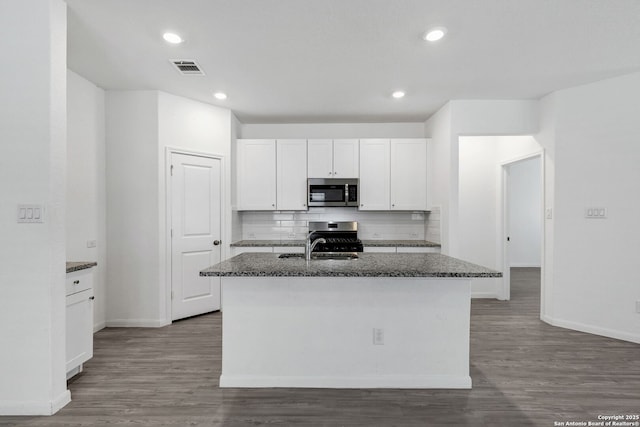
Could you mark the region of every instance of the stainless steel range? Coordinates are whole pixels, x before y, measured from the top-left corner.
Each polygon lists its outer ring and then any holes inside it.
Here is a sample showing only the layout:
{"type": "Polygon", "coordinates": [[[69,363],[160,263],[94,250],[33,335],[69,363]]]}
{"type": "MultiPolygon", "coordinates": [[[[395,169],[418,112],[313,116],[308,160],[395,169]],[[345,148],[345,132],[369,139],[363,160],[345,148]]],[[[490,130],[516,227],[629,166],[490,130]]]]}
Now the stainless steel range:
{"type": "Polygon", "coordinates": [[[363,252],[363,245],[357,234],[358,222],[344,222],[309,222],[309,234],[310,240],[314,241],[321,238],[326,242],[320,242],[315,245],[314,252],[325,253],[352,253],[363,252]]]}

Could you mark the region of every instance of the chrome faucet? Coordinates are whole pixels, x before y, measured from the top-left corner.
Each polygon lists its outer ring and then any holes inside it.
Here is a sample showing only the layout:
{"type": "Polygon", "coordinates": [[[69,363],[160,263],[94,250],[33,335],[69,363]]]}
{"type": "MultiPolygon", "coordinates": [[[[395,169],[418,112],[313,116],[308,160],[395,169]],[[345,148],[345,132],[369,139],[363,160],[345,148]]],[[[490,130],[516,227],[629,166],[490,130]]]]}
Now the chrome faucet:
{"type": "Polygon", "coordinates": [[[316,232],[311,231],[308,235],[306,239],[305,248],[305,257],[307,261],[310,261],[311,257],[311,255],[316,245],[322,243],[326,243],[325,239],[321,237],[316,239],[312,239],[312,235],[316,232]]]}

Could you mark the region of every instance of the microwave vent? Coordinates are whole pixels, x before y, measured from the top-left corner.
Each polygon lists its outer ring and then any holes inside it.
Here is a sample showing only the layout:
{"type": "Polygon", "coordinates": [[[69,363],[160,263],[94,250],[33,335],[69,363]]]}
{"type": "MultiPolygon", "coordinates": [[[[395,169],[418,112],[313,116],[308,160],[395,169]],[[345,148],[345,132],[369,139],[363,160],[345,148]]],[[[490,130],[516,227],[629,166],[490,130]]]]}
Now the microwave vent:
{"type": "Polygon", "coordinates": [[[171,60],[171,62],[174,66],[181,74],[186,75],[205,75],[202,69],[199,65],[195,60],[171,60]]]}

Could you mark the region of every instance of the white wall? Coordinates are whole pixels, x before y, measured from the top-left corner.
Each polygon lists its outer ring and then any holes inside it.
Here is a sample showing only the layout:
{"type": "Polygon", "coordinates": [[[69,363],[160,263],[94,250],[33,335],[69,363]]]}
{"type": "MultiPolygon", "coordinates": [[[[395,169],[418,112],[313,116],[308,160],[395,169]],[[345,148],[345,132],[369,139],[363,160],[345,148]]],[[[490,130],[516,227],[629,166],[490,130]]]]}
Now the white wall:
{"type": "Polygon", "coordinates": [[[510,241],[508,244],[510,267],[541,267],[542,217],[542,199],[541,160],[539,156],[510,164],[509,169],[508,199],[509,203],[509,231],[510,241]]]}
{"type": "Polygon", "coordinates": [[[104,327],[106,322],[106,183],[105,169],[106,165],[104,109],[105,101],[105,91],[72,71],[67,72],[67,174],[66,209],[66,243],[67,261],[95,261],[99,264],[93,269],[94,281],[94,331],[104,327]],[[88,241],[96,241],[97,247],[87,248],[88,241]]]}
{"type": "MultiPolygon", "coordinates": [[[[225,207],[223,214],[223,241],[229,242],[231,234],[230,147],[232,117],[229,110],[156,91],[108,91],[106,96],[107,168],[107,184],[108,282],[107,326],[160,326],[170,323],[169,284],[167,280],[166,159],[168,147],[190,152],[223,155],[223,179],[225,207]]],[[[223,247],[223,257],[228,251],[228,244],[223,247]]]]}
{"type": "Polygon", "coordinates": [[[66,127],[66,4],[61,0],[7,0],[0,3],[0,27],[4,30],[0,42],[0,50],[19,67],[9,66],[0,70],[0,120],[3,154],[0,158],[0,253],[0,284],[2,291],[0,308],[0,415],[51,415],[70,401],[65,378],[65,187],[66,127]],[[45,207],[44,224],[17,224],[17,204],[39,204],[45,207]]]}
{"type": "Polygon", "coordinates": [[[313,124],[242,124],[240,138],[282,138],[365,138],[424,138],[424,123],[315,123],[313,124]]]}
{"type": "Polygon", "coordinates": [[[158,155],[158,94],[154,91],[106,91],[106,135],[107,233],[107,326],[129,325],[146,326],[162,326],[165,322],[161,319],[159,298],[160,268],[159,249],[160,245],[158,208],[159,204],[158,179],[159,172],[158,155]]]}
{"type": "Polygon", "coordinates": [[[159,197],[158,207],[160,246],[159,252],[160,262],[159,283],[160,317],[167,323],[171,322],[170,285],[165,279],[170,276],[170,259],[165,256],[170,253],[170,248],[167,244],[167,234],[168,226],[166,220],[167,173],[165,167],[168,148],[194,153],[201,153],[222,156],[222,188],[223,208],[221,221],[222,243],[221,258],[225,259],[229,256],[232,231],[231,190],[231,144],[233,116],[230,110],[158,91],[158,123],[159,129],[157,145],[158,170],[157,185],[159,197]]]}
{"type": "MultiPolygon", "coordinates": [[[[502,196],[502,164],[540,151],[540,147],[531,136],[503,136],[499,137],[486,136],[482,137],[460,137],[459,143],[458,212],[458,235],[460,240],[458,252],[458,257],[502,272],[502,254],[501,250],[502,230],[501,200],[502,196]]],[[[472,280],[472,292],[474,297],[495,298],[502,297],[502,279],[472,280]]],[[[540,183],[540,175],[536,178],[540,183]]]]}
{"type": "Polygon", "coordinates": [[[640,283],[638,279],[637,266],[640,253],[640,230],[637,213],[640,209],[638,186],[640,179],[640,122],[637,117],[640,106],[640,72],[560,91],[542,99],[542,114],[545,119],[539,140],[543,146],[553,148],[554,180],[553,219],[545,222],[552,225],[553,269],[550,274],[554,284],[547,297],[552,301],[543,315],[550,323],[575,329],[633,341],[640,342],[640,314],[635,312],[636,301],[640,300],[640,283]],[[608,219],[584,219],[584,208],[590,206],[602,206],[608,209],[608,219]]]}
{"type": "Polygon", "coordinates": [[[454,256],[459,256],[459,246],[461,242],[458,233],[458,169],[459,165],[458,140],[459,136],[482,135],[529,135],[538,132],[538,100],[459,100],[449,102],[425,122],[425,133],[432,141],[429,148],[428,163],[428,176],[429,194],[432,200],[431,204],[442,207],[442,252],[454,256]]]}

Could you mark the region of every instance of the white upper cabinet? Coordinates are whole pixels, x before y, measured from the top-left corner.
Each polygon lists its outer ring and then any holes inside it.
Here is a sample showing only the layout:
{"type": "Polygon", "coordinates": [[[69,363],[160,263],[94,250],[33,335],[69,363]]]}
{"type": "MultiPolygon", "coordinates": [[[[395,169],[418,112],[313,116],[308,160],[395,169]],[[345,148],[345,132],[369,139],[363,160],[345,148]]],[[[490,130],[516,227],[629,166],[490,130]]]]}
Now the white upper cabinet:
{"type": "Polygon", "coordinates": [[[307,160],[308,178],[333,178],[333,140],[329,139],[308,139],[308,155],[307,160]]]}
{"type": "Polygon", "coordinates": [[[359,139],[337,139],[333,141],[333,178],[359,178],[359,139]]]}
{"type": "Polygon", "coordinates": [[[358,178],[359,168],[359,146],[358,139],[308,139],[308,178],[358,178]]]}
{"type": "Polygon", "coordinates": [[[390,139],[360,139],[359,192],[360,210],[390,210],[390,139]]]}
{"type": "Polygon", "coordinates": [[[251,139],[239,139],[237,143],[237,210],[276,210],[276,140],[251,139]]]}
{"type": "Polygon", "coordinates": [[[360,210],[401,210],[405,211],[418,210],[427,210],[427,139],[360,139],[360,210]]]}
{"type": "Polygon", "coordinates": [[[277,140],[277,210],[306,210],[307,186],[307,141],[303,139],[290,139],[286,140],[277,140]]]}
{"type": "Polygon", "coordinates": [[[390,178],[391,210],[427,210],[427,144],[425,139],[392,139],[390,143],[391,145],[390,158],[390,178]]]}

